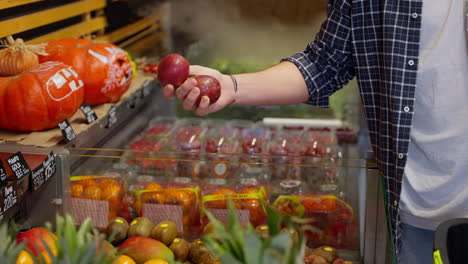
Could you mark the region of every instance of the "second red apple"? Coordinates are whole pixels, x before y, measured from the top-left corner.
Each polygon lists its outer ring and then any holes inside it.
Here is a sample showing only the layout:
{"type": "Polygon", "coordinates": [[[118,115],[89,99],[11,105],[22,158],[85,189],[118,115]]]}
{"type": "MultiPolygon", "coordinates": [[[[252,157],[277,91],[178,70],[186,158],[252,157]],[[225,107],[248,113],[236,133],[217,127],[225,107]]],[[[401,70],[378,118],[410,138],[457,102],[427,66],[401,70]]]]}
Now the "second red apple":
{"type": "Polygon", "coordinates": [[[200,90],[200,95],[196,102],[196,105],[199,105],[200,101],[203,96],[207,96],[210,100],[210,104],[212,104],[216,102],[219,98],[221,94],[221,86],[218,80],[217,79],[210,76],[204,75],[200,75],[194,77],[197,82],[196,88],[197,86],[200,90]]]}

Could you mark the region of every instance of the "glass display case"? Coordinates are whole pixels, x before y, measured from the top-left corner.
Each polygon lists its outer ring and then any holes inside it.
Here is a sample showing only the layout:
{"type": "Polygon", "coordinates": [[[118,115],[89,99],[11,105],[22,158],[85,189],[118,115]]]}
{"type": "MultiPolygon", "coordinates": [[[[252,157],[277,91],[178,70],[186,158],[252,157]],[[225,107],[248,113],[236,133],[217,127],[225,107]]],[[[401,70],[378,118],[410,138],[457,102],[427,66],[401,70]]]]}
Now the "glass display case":
{"type": "Polygon", "coordinates": [[[331,246],[339,249],[345,259],[360,260],[360,207],[358,201],[359,191],[354,184],[366,169],[361,158],[345,159],[342,152],[350,145],[339,141],[335,130],[284,126],[267,126],[263,124],[239,120],[232,121],[222,120],[179,119],[158,117],[150,121],[145,128],[129,134],[121,148],[96,148],[90,156],[89,149],[71,149],[69,154],[63,155],[64,160],[82,157],[81,165],[72,170],[64,185],[64,212],[70,212],[78,223],[89,216],[96,227],[105,229],[109,221],[117,216],[130,220],[139,217],[146,217],[155,225],[163,221],[171,221],[177,224],[179,235],[189,240],[199,239],[208,220],[204,212],[209,210],[218,220],[226,221],[229,200],[233,201],[237,216],[242,223],[256,227],[267,223],[263,206],[268,205],[285,215],[307,219],[307,243],[308,247],[331,246]]]}

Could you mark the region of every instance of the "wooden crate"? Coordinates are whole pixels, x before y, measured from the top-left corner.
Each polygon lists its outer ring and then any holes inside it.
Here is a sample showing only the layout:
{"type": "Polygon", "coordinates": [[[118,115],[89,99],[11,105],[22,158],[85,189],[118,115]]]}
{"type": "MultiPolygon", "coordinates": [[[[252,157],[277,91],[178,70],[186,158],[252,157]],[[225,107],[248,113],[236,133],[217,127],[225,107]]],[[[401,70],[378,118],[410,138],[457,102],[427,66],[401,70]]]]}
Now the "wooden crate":
{"type": "Polygon", "coordinates": [[[33,44],[45,42],[56,39],[71,37],[93,39],[100,42],[114,43],[122,47],[134,51],[137,55],[146,50],[141,47],[143,42],[152,47],[162,46],[163,41],[166,35],[161,24],[162,17],[168,14],[167,7],[162,7],[150,17],[144,17],[140,19],[111,32],[106,32],[106,28],[108,23],[104,10],[107,4],[107,0],[0,0],[0,38],[11,36],[24,38],[27,43],[33,44]]]}

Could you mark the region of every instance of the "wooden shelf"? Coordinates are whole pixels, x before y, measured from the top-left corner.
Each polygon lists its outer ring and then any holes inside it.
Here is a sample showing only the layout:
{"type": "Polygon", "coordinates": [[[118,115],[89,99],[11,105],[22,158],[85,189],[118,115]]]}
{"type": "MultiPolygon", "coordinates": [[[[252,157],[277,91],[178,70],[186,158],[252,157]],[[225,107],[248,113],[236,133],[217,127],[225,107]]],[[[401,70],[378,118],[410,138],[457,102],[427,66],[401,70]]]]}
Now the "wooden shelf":
{"type": "Polygon", "coordinates": [[[138,33],[139,32],[151,27],[156,23],[151,19],[149,18],[143,18],[132,24],[125,26],[110,33],[96,38],[95,40],[97,41],[104,42],[115,43],[138,33]]]}
{"type": "Polygon", "coordinates": [[[43,1],[45,0],[0,0],[0,10],[14,7],[18,6],[23,5],[29,4],[37,2],[43,1]]]}
{"type": "Polygon", "coordinates": [[[27,15],[14,18],[0,22],[0,38],[3,37],[16,34],[22,32],[42,26],[86,13],[95,10],[103,8],[106,6],[106,0],[84,0],[58,7],[53,8],[27,15]]]}
{"type": "Polygon", "coordinates": [[[98,17],[93,19],[82,22],[65,28],[27,41],[27,43],[32,44],[36,44],[56,39],[71,37],[80,37],[105,28],[107,26],[107,22],[105,17],[98,17]]]}

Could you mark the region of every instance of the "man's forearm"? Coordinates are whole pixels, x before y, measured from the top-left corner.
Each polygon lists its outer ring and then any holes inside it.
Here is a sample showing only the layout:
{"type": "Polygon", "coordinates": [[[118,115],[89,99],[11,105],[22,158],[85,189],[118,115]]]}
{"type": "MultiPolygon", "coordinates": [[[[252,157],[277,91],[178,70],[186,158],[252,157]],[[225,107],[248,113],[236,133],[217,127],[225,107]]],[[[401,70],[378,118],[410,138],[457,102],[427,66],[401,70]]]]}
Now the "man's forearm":
{"type": "Polygon", "coordinates": [[[254,73],[235,75],[236,81],[237,79],[238,89],[236,95],[236,104],[243,105],[288,105],[306,102],[308,95],[308,90],[303,77],[298,68],[293,64],[289,62],[283,62],[279,64],[262,71],[254,73]]]}

